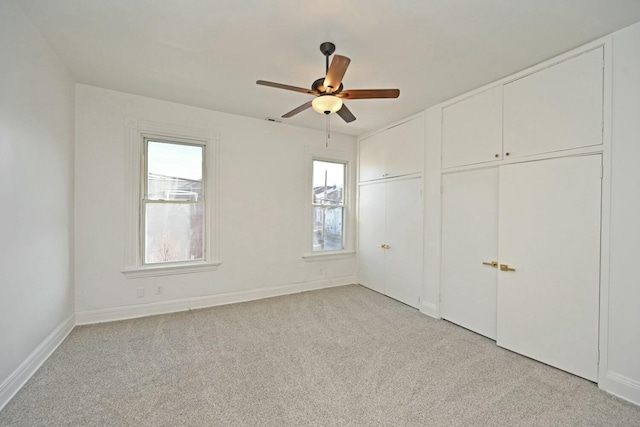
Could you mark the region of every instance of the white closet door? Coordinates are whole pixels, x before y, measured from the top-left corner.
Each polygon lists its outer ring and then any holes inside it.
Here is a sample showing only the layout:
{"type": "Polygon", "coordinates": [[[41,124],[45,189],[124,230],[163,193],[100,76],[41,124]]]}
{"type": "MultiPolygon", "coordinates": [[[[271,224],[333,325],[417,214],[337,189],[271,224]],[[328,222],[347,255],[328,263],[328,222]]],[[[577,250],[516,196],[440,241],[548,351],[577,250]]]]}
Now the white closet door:
{"type": "Polygon", "coordinates": [[[601,155],[589,155],[532,162],[501,167],[499,201],[499,261],[516,271],[499,271],[498,292],[497,341],[498,345],[593,381],[597,380],[601,191],[601,155]]]}
{"type": "Polygon", "coordinates": [[[422,178],[391,181],[386,184],[386,232],[385,243],[390,246],[385,251],[386,258],[385,285],[385,294],[392,298],[414,307],[418,308],[422,281],[423,239],[423,215],[422,178]]]}
{"type": "Polygon", "coordinates": [[[498,168],[485,169],[443,175],[442,216],[442,260],[441,267],[442,293],[441,314],[443,318],[492,339],[496,339],[496,305],[497,267],[481,264],[498,260],[498,185],[499,173],[498,168]]]}
{"type": "Polygon", "coordinates": [[[385,259],[385,249],[379,246],[385,243],[385,183],[360,186],[359,193],[358,249],[358,275],[360,284],[384,294],[385,259]]]}

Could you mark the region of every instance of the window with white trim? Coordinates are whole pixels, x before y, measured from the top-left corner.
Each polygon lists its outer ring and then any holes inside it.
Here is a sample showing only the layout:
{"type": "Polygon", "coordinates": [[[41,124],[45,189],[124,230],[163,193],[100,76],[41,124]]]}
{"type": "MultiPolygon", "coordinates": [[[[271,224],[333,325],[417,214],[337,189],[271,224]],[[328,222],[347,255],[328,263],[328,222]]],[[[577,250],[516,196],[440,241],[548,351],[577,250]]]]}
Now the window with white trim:
{"type": "Polygon", "coordinates": [[[127,278],[146,277],[211,270],[215,270],[220,263],[218,259],[218,208],[217,203],[218,139],[217,132],[174,126],[128,118],[124,121],[128,133],[125,154],[125,169],[127,176],[125,188],[125,255],[123,273],[127,278]]]}
{"type": "Polygon", "coordinates": [[[344,151],[306,147],[305,152],[305,167],[306,173],[304,197],[305,213],[305,240],[306,248],[302,257],[308,261],[354,256],[355,250],[354,230],[355,226],[355,190],[355,153],[344,151]]]}
{"type": "Polygon", "coordinates": [[[345,245],[344,238],[345,188],[346,164],[342,162],[319,160],[314,159],[312,163],[312,191],[313,223],[312,252],[343,250],[345,245]]]}

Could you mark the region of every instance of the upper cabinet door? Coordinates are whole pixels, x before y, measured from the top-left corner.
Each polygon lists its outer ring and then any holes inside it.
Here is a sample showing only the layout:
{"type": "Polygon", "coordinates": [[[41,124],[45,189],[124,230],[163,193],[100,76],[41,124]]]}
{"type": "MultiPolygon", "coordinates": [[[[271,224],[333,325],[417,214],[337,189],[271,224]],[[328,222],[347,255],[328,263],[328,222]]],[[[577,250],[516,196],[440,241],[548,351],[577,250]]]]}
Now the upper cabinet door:
{"type": "Polygon", "coordinates": [[[368,138],[361,140],[359,144],[359,182],[368,181],[383,178],[385,173],[385,157],[386,153],[385,140],[382,133],[378,133],[368,138]]]}
{"type": "Polygon", "coordinates": [[[600,47],[504,85],[504,155],[512,158],[602,144],[603,100],[603,80],[604,48],[600,47]]]}
{"type": "Polygon", "coordinates": [[[360,141],[359,148],[359,178],[361,182],[423,172],[424,156],[424,117],[421,115],[415,118],[383,131],[360,141]]]}
{"type": "Polygon", "coordinates": [[[443,108],[442,137],[442,168],[482,163],[502,159],[502,87],[498,86],[465,99],[456,103],[443,108]]]}
{"type": "Polygon", "coordinates": [[[384,132],[385,139],[388,143],[386,155],[386,171],[387,177],[407,175],[414,173],[419,173],[423,171],[424,157],[424,117],[421,115],[418,117],[391,128],[384,132]]]}

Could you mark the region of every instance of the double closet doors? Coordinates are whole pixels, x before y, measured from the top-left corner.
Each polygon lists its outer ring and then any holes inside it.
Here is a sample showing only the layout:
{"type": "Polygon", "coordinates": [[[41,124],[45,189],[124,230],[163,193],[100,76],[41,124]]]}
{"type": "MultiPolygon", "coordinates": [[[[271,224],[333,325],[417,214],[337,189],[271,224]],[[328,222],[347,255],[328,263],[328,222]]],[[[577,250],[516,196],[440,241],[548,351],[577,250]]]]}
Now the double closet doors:
{"type": "Polygon", "coordinates": [[[401,178],[386,182],[378,182],[360,185],[359,192],[358,250],[358,272],[360,283],[365,286],[413,307],[418,307],[422,281],[422,241],[423,217],[422,178],[401,178]]]}
{"type": "Polygon", "coordinates": [[[600,252],[601,187],[601,154],[535,161],[443,175],[442,216],[442,317],[464,327],[496,340],[498,345],[593,381],[597,380],[600,252]]]}

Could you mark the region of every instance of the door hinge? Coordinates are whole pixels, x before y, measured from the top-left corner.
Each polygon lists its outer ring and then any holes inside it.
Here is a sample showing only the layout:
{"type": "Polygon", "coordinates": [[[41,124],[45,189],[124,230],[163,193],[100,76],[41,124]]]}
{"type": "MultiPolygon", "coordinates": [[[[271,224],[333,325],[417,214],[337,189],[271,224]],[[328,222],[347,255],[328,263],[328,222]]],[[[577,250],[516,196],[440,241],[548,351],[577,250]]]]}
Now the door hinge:
{"type": "Polygon", "coordinates": [[[443,183],[441,183],[440,186],[440,193],[443,194],[443,183]]]}

